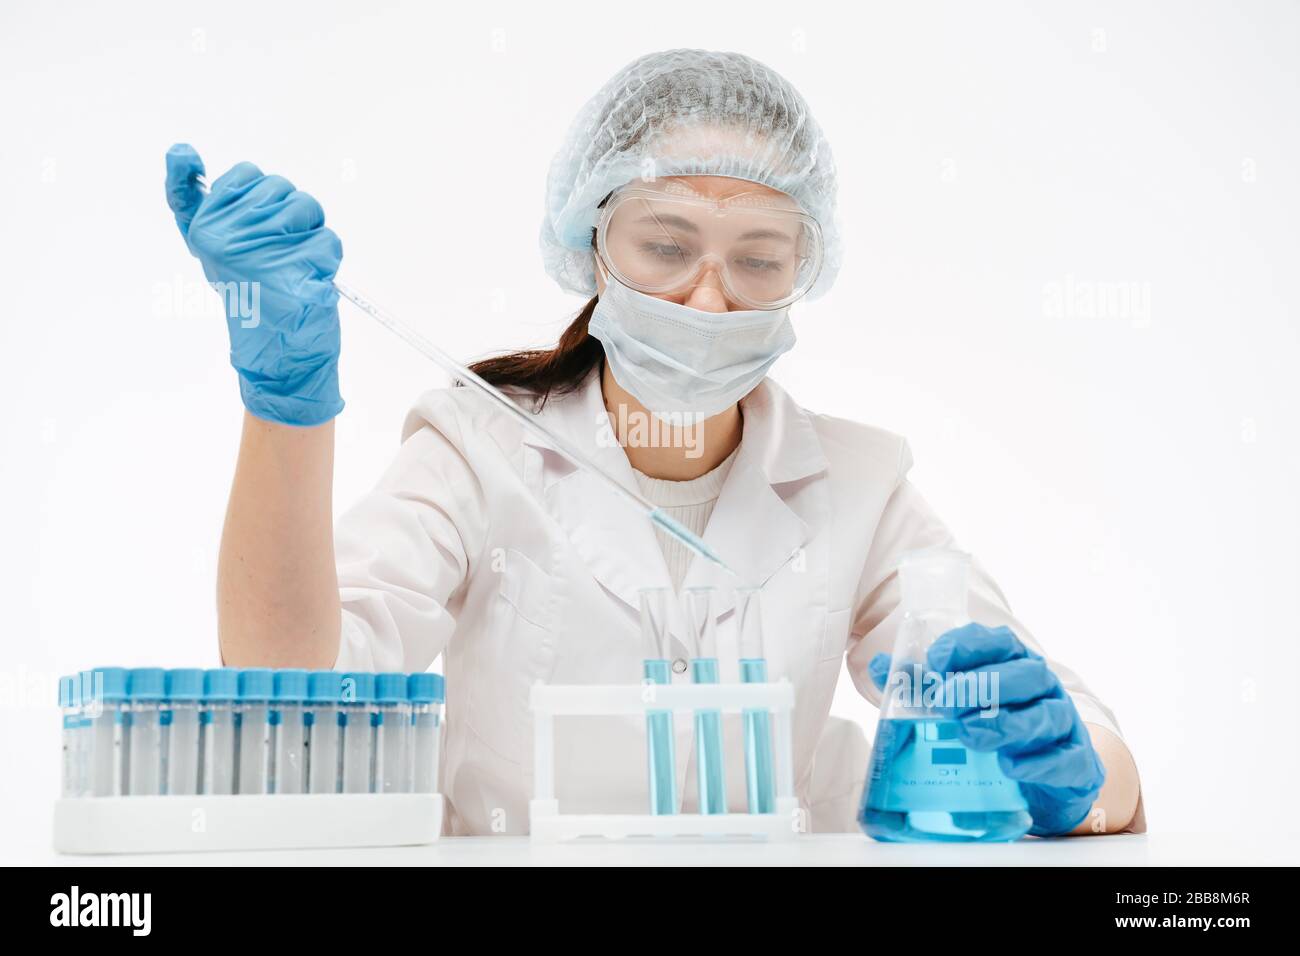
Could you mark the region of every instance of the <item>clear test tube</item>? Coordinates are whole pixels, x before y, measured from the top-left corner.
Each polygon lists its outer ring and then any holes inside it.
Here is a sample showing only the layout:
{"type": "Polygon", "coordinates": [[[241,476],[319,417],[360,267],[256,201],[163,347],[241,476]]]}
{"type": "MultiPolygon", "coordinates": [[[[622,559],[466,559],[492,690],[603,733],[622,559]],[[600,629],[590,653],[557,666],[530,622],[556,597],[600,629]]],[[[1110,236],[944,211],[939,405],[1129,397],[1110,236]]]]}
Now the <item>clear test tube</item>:
{"type": "Polygon", "coordinates": [[[206,671],[204,677],[204,693],[200,715],[200,731],[202,758],[201,773],[201,793],[228,796],[238,791],[238,733],[236,708],[238,701],[239,671],[232,668],[221,668],[206,671]]]}
{"type": "Polygon", "coordinates": [[[61,770],[61,796],[66,798],[80,795],[81,783],[81,766],[83,753],[79,680],[69,676],[59,677],[58,688],[58,704],[61,714],[62,761],[61,770]]]}
{"type": "Polygon", "coordinates": [[[164,793],[171,795],[193,795],[199,793],[200,753],[200,711],[205,676],[201,669],[174,669],[166,672],[166,686],[164,708],[161,715],[164,793]]]}
{"type": "Polygon", "coordinates": [[[376,734],[375,791],[383,793],[410,792],[412,784],[410,752],[411,724],[411,708],[408,696],[408,675],[401,673],[379,673],[375,679],[375,693],[377,728],[376,734]]]}
{"type": "Polygon", "coordinates": [[[80,748],[80,757],[73,795],[85,797],[94,795],[96,717],[102,712],[102,697],[96,696],[94,691],[96,678],[93,670],[83,670],[72,676],[73,684],[73,701],[79,707],[78,722],[78,741],[80,748]]]}
{"type": "Polygon", "coordinates": [[[162,793],[162,742],[161,715],[165,693],[165,672],[160,668],[138,668],[130,670],[128,681],[129,712],[128,791],[130,795],[158,795],[162,793]]]}
{"type": "MultiPolygon", "coordinates": [[[[722,713],[720,709],[706,708],[694,711],[699,813],[709,815],[726,813],[725,780],[722,713]]],[[[684,608],[693,656],[691,663],[692,680],[696,684],[716,684],[720,682],[715,615],[715,592],[713,588],[688,588],[683,591],[684,608]]]]}
{"type": "Polygon", "coordinates": [[[128,794],[129,719],[127,691],[129,673],[123,668],[107,667],[82,672],[82,710],[84,719],[89,722],[89,779],[86,791],[91,796],[122,796],[128,794]]]}
{"type": "Polygon", "coordinates": [[[353,672],[344,674],[341,705],[343,745],[343,770],[342,793],[368,793],[374,790],[375,741],[377,728],[377,713],[374,702],[375,673],[353,672]]]}
{"type": "Polygon", "coordinates": [[[409,676],[407,693],[411,705],[413,793],[433,793],[438,791],[440,766],[442,710],[445,697],[443,676],[435,673],[417,673],[409,676]]]}
{"type": "MultiPolygon", "coordinates": [[[[642,682],[645,694],[653,693],[653,685],[670,685],[672,681],[670,642],[672,613],[677,601],[676,592],[670,588],[656,588],[639,591],[641,637],[643,652],[642,682]]],[[[652,709],[646,711],[647,763],[650,814],[655,815],[669,815],[677,812],[676,769],[673,712],[669,709],[652,709]]]]}
{"type": "Polygon", "coordinates": [[[237,708],[238,768],[238,794],[264,794],[273,792],[273,782],[271,778],[271,753],[270,702],[273,695],[274,673],[268,668],[249,668],[239,670],[239,698],[237,708]]]}
{"type": "MultiPolygon", "coordinates": [[[[766,814],[775,812],[774,768],[770,711],[765,708],[745,708],[742,713],[748,806],[750,814],[766,814]]],[[[766,683],[769,677],[765,655],[759,590],[751,588],[736,589],[736,622],[741,683],[766,683]]]]}
{"type": "Polygon", "coordinates": [[[79,709],[78,726],[81,757],[78,776],[74,786],[74,796],[93,796],[94,768],[94,739],[95,729],[94,718],[97,712],[95,707],[93,691],[94,671],[84,670],[72,675],[74,700],[79,709]]]}
{"type": "Polygon", "coordinates": [[[343,718],[340,707],[343,675],[338,671],[312,671],[308,677],[308,692],[304,721],[307,745],[307,791],[314,794],[331,794],[340,792],[342,779],[341,726],[343,718]]]}
{"type": "Polygon", "coordinates": [[[273,698],[269,715],[273,758],[271,777],[273,781],[273,792],[279,794],[298,794],[306,792],[306,754],[305,703],[308,691],[308,671],[299,669],[283,669],[274,671],[273,698]]]}

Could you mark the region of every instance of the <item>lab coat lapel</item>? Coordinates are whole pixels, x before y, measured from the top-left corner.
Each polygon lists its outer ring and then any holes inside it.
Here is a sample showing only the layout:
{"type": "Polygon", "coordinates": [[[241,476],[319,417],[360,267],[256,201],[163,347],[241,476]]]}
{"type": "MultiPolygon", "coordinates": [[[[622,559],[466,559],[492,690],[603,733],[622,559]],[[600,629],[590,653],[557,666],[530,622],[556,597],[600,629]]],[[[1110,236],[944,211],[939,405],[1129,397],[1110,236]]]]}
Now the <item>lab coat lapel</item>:
{"type": "MultiPolygon", "coordinates": [[[[809,417],[772,381],[766,380],[741,402],[744,421],[741,445],[705,531],[704,540],[738,574],[735,578],[696,554],[682,587],[718,587],[717,616],[733,609],[735,586],[761,586],[795,556],[826,518],[826,493],[805,494],[804,517],[790,506],[786,497],[803,482],[820,483],[827,464],[809,417]]],[[[652,524],[600,480],[572,466],[539,437],[527,432],[523,441],[542,454],[542,490],[548,509],[562,525],[586,566],[605,589],[635,611],[639,606],[639,590],[672,585],[652,524]]],[[[546,404],[542,423],[558,432],[629,490],[639,490],[625,452],[613,439],[602,397],[599,375],[592,375],[578,391],[546,404]]]]}
{"type": "Polygon", "coordinates": [[[792,559],[824,520],[828,506],[825,494],[808,494],[804,498],[811,503],[804,517],[792,508],[785,497],[796,482],[817,481],[825,473],[826,461],[808,416],[774,383],[767,379],[740,404],[744,420],[740,450],[720,494],[703,537],[706,543],[737,573],[735,578],[696,554],[682,587],[710,586],[720,588],[719,613],[724,613],[734,607],[733,589],[738,586],[760,587],[792,559]]]}
{"type": "MultiPolygon", "coordinates": [[[[543,457],[542,488],[547,507],[568,535],[583,562],[602,586],[633,610],[638,610],[640,589],[671,586],[671,579],[651,523],[600,479],[574,467],[543,440],[529,433],[523,441],[539,450],[543,457]]],[[[548,404],[542,413],[546,427],[553,428],[627,489],[637,491],[636,480],[624,450],[616,443],[605,409],[598,375],[592,375],[578,391],[548,404]]]]}

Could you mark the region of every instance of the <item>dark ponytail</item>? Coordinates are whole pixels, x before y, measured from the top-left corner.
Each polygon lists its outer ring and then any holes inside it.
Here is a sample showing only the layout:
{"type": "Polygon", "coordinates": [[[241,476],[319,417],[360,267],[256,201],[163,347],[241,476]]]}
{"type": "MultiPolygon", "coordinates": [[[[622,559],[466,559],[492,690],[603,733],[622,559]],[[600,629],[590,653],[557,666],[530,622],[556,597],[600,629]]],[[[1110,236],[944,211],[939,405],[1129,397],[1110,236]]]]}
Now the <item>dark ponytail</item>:
{"type": "MultiPolygon", "coordinates": [[[[561,335],[554,348],[526,350],[489,358],[470,365],[470,369],[493,385],[519,388],[533,393],[538,411],[552,394],[561,396],[576,390],[594,369],[599,368],[604,357],[602,344],[588,333],[588,327],[599,297],[593,296],[561,335]]],[[[591,231],[591,246],[594,256],[597,245],[595,227],[591,231]]],[[[601,210],[608,200],[608,194],[597,206],[601,210]]]]}
{"type": "Polygon", "coordinates": [[[593,296],[562,334],[554,348],[524,350],[482,360],[469,366],[473,371],[493,385],[519,388],[534,393],[539,409],[551,394],[562,395],[576,390],[594,369],[599,367],[604,355],[600,342],[589,334],[588,326],[599,297],[593,296]]]}

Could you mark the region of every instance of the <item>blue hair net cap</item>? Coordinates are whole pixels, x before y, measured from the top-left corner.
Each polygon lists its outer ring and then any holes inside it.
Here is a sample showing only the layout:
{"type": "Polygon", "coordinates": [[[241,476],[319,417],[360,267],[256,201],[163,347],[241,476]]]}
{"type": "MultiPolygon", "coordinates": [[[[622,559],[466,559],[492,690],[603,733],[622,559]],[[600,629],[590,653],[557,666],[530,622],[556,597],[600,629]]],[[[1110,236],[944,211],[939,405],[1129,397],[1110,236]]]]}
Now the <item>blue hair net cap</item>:
{"type": "Polygon", "coordinates": [[[546,270],[564,289],[587,296],[596,292],[594,254],[590,243],[599,204],[613,190],[639,178],[702,175],[726,176],[759,183],[790,195],[820,224],[826,249],[822,270],[807,297],[814,298],[829,289],[841,264],[841,236],[835,214],[836,176],[831,150],[802,96],[785,79],[760,62],[741,54],[695,50],[672,50],[643,55],[615,75],[581,110],[551,166],[547,180],[546,209],[540,240],[546,270]]]}

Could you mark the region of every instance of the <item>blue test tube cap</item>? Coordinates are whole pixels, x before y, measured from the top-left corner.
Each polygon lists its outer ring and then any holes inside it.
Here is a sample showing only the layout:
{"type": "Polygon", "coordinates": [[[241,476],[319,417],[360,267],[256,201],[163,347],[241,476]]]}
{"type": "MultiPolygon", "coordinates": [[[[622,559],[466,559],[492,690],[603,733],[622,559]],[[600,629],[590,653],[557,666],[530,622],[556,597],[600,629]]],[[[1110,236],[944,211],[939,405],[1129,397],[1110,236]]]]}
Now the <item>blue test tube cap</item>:
{"type": "Polygon", "coordinates": [[[341,699],[343,674],[337,671],[329,670],[310,672],[308,676],[308,700],[314,703],[337,703],[341,699]]]}
{"type": "Polygon", "coordinates": [[[343,674],[341,697],[342,703],[372,703],[375,698],[375,674],[370,672],[348,672],[343,674]]]}
{"type": "Polygon", "coordinates": [[[72,706],[74,698],[74,679],[70,676],[61,676],[58,682],[58,705],[62,710],[72,706]]]}
{"type": "Polygon", "coordinates": [[[441,674],[433,673],[418,673],[409,675],[408,696],[411,701],[421,703],[442,703],[444,699],[444,679],[441,674]]]}
{"type": "Polygon", "coordinates": [[[114,703],[123,701],[127,698],[128,680],[128,673],[125,668],[111,667],[103,667],[82,673],[81,703],[89,703],[97,698],[107,703],[114,703]]]}
{"type": "Polygon", "coordinates": [[[162,668],[148,667],[132,669],[129,673],[128,688],[128,696],[134,700],[162,700],[165,695],[165,672],[162,668]]]}
{"type": "Polygon", "coordinates": [[[248,668],[239,670],[239,696],[241,700],[260,701],[268,701],[272,698],[274,691],[274,672],[269,668],[248,668]]]}
{"type": "Polygon", "coordinates": [[[166,673],[166,696],[168,700],[198,700],[203,696],[204,686],[204,670],[194,668],[169,669],[166,673]]]}
{"type": "Polygon", "coordinates": [[[409,680],[405,673],[378,673],[375,678],[375,697],[378,703],[390,704],[408,701],[407,685],[409,680]]]}
{"type": "Polygon", "coordinates": [[[282,669],[274,672],[274,694],[276,700],[286,702],[302,702],[308,697],[308,671],[301,669],[282,669]]]}
{"type": "Polygon", "coordinates": [[[219,668],[206,671],[204,677],[204,699],[215,701],[232,701],[238,697],[239,677],[239,670],[232,668],[219,668]]]}

